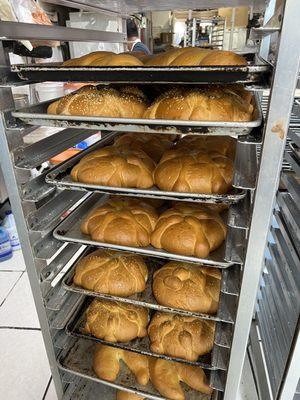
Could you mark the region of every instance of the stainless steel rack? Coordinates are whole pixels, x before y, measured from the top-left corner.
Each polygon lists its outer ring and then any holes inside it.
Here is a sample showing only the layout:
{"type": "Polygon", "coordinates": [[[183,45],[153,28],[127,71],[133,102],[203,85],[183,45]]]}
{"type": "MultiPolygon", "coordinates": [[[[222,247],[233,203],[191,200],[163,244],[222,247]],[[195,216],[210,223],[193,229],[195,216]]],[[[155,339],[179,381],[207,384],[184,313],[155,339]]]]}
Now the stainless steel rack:
{"type": "MultiPolygon", "coordinates": [[[[71,272],[62,278],[62,271],[73,266],[84,250],[83,244],[100,245],[88,242],[81,236],[75,237],[62,232],[88,203],[100,197],[99,193],[89,194],[90,187],[83,191],[67,187],[60,181],[54,182],[57,167],[33,178],[30,171],[34,167],[91,134],[90,129],[102,129],[104,142],[112,138],[106,131],[125,131],[165,133],[220,134],[225,133],[239,138],[236,166],[235,187],[246,191],[245,197],[229,208],[228,219],[230,244],[219,259],[196,260],[184,260],[212,264],[219,260],[219,267],[226,266],[222,271],[222,286],[220,306],[216,319],[219,326],[215,340],[229,355],[221,368],[213,369],[208,373],[211,386],[215,389],[213,399],[236,400],[263,263],[265,250],[288,129],[288,118],[292,109],[292,101],[298,75],[300,55],[300,32],[294,28],[299,25],[300,5],[298,0],[286,0],[283,15],[278,43],[277,55],[263,135],[259,166],[257,166],[255,147],[261,141],[252,135],[253,129],[261,124],[262,118],[258,107],[257,119],[248,126],[231,125],[215,126],[211,124],[155,122],[136,124],[131,120],[113,121],[101,119],[97,121],[83,118],[75,119],[44,114],[47,103],[15,112],[10,87],[0,87],[1,118],[0,123],[0,144],[1,166],[5,172],[5,179],[16,220],[21,242],[53,377],[59,399],[92,399],[96,396],[111,399],[116,393],[107,386],[143,394],[148,398],[159,399],[164,398],[150,385],[140,388],[128,373],[124,370],[115,383],[101,381],[92,370],[92,341],[82,338],[73,338],[66,333],[66,327],[87,296],[92,297],[97,295],[74,289],[70,280],[71,272]],[[67,128],[48,138],[31,145],[25,145],[24,138],[33,127],[38,125],[67,128]],[[242,169],[246,158],[249,174],[242,169]],[[286,60],[289,60],[289,74],[286,73],[286,60]],[[70,208],[75,210],[70,216],[70,208]]],[[[126,8],[121,1],[107,2],[101,0],[102,9],[120,15],[141,10],[139,2],[126,0],[126,8]]],[[[77,40],[78,32],[60,29],[50,31],[39,26],[37,39],[45,38],[51,32],[51,38],[63,40],[77,40]]],[[[149,10],[162,10],[182,5],[174,0],[171,7],[169,1],[144,1],[143,6],[149,10]]],[[[92,34],[88,31],[86,36],[82,33],[81,40],[117,40],[123,43],[124,33],[113,35],[92,34]]],[[[18,25],[15,38],[32,38],[34,33],[31,26],[18,25]]],[[[296,215],[285,198],[285,210],[290,225],[294,228],[296,215]]],[[[249,5],[248,0],[224,1],[221,5],[249,5]]],[[[141,298],[144,307],[155,309],[153,298],[141,298]]],[[[201,399],[200,393],[188,389],[186,399],[201,399]]],[[[1,72],[4,86],[12,79],[5,67],[1,72]]],[[[151,249],[147,254],[158,259],[171,257],[165,253],[159,255],[151,249]]],[[[9,25],[3,26],[7,38],[12,39],[14,35],[9,25]]],[[[187,1],[185,7],[199,8],[199,2],[187,1]]],[[[202,1],[200,7],[215,6],[216,2],[202,1]]],[[[287,341],[280,343],[275,336],[274,341],[284,350],[287,341]]],[[[290,400],[283,391],[280,400],[290,400]]],[[[276,355],[276,364],[281,362],[276,355]]],[[[297,340],[295,350],[300,346],[297,340]]],[[[140,249],[126,249],[136,251],[140,249]]]]}

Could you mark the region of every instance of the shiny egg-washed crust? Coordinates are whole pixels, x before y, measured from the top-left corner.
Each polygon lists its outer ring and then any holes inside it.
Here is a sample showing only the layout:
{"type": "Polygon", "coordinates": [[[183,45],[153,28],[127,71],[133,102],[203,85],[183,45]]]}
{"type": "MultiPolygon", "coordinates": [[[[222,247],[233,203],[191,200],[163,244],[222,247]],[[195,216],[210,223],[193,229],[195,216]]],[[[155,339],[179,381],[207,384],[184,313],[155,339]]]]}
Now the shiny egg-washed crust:
{"type": "Polygon", "coordinates": [[[132,54],[116,54],[112,52],[106,51],[98,51],[87,54],[81,57],[72,59],[67,61],[62,64],[64,66],[104,66],[102,67],[109,66],[107,67],[114,66],[142,66],[143,62],[141,61],[132,54]]]}
{"type": "Polygon", "coordinates": [[[86,320],[84,332],[109,342],[126,342],[137,338],[141,338],[147,336],[148,312],[147,308],[139,307],[131,304],[94,299],[85,312],[86,320]]]}
{"type": "Polygon", "coordinates": [[[212,350],[214,342],[215,328],[215,322],[208,320],[201,320],[198,318],[184,316],[175,314],[156,312],[152,318],[148,328],[148,333],[151,344],[150,349],[155,353],[162,354],[183,359],[190,361],[197,361],[199,357],[208,353],[212,350]]]}
{"type": "MultiPolygon", "coordinates": [[[[137,381],[141,385],[147,385],[149,378],[149,365],[147,356],[129,351],[100,344],[96,344],[94,352],[93,365],[93,369],[99,378],[113,383],[117,379],[121,366],[121,362],[122,360],[134,375],[137,381]]],[[[129,399],[136,400],[138,399],[126,397],[129,399]]],[[[125,400],[125,398],[121,398],[125,400]]]]}
{"type": "Polygon", "coordinates": [[[158,216],[154,208],[144,202],[139,202],[128,199],[115,199],[109,201],[103,205],[92,210],[83,221],[81,225],[81,231],[85,234],[89,234],[93,240],[103,242],[128,246],[147,247],[150,243],[150,236],[154,229],[158,216]]]}
{"type": "Polygon", "coordinates": [[[181,382],[185,384],[193,389],[205,394],[211,395],[213,390],[209,387],[207,378],[202,368],[194,366],[162,359],[149,357],[150,379],[153,385],[159,392],[163,396],[172,400],[185,400],[185,393],[181,385],[181,382]]]}
{"type": "Polygon", "coordinates": [[[76,266],[75,273],[73,281],[75,285],[79,286],[91,291],[98,292],[121,297],[127,297],[145,290],[145,286],[148,276],[148,272],[146,264],[141,256],[123,252],[118,252],[110,250],[99,249],[89,254],[81,259],[76,266]]]}
{"type": "Polygon", "coordinates": [[[124,391],[122,390],[117,390],[116,395],[116,400],[142,400],[146,398],[144,397],[142,397],[133,393],[124,391]]]}
{"type": "Polygon", "coordinates": [[[72,168],[71,175],[72,180],[80,182],[108,186],[118,187],[141,188],[146,189],[152,187],[154,183],[153,178],[153,173],[155,166],[154,162],[142,149],[132,146],[121,147],[117,146],[108,146],[90,153],[81,159],[79,163],[72,168]]]}
{"type": "Polygon", "coordinates": [[[154,247],[165,250],[169,252],[189,256],[193,256],[201,258],[207,257],[211,251],[215,250],[222,244],[225,239],[227,232],[226,226],[218,213],[212,211],[205,207],[200,205],[182,204],[177,203],[175,207],[169,209],[161,214],[156,224],[155,229],[151,236],[151,243],[154,247]]]}
{"type": "Polygon", "coordinates": [[[160,160],[164,152],[169,149],[174,145],[167,135],[151,134],[145,134],[127,133],[117,138],[114,143],[114,146],[121,147],[121,148],[129,146],[132,149],[141,150],[147,154],[150,158],[156,162],[160,160]]]}
{"type": "Polygon", "coordinates": [[[188,88],[182,87],[173,88],[158,97],[143,114],[143,118],[156,119],[184,120],[203,121],[217,121],[240,122],[252,121],[253,105],[243,98],[236,90],[223,87],[188,88]]]}
{"type": "Polygon", "coordinates": [[[182,309],[189,311],[211,314],[212,315],[216,313],[218,309],[221,283],[221,274],[218,268],[206,267],[182,262],[172,261],[167,263],[161,268],[154,273],[152,286],[154,295],[158,303],[164,306],[182,309]]]}
{"type": "Polygon", "coordinates": [[[50,105],[46,111],[50,114],[66,115],[89,116],[95,116],[121,118],[141,118],[147,107],[148,103],[146,97],[137,87],[125,86],[118,88],[90,86],[85,86],[77,91],[63,97],[59,100],[56,106],[50,105]]]}
{"type": "MultiPolygon", "coordinates": [[[[188,151],[192,149],[203,150],[209,152],[216,152],[227,157],[231,159],[235,159],[236,144],[236,140],[230,137],[226,136],[203,136],[185,135],[175,144],[175,149],[187,150],[188,151]]],[[[169,152],[165,152],[164,156],[167,157],[169,152]]]]}
{"type": "Polygon", "coordinates": [[[195,148],[170,150],[162,159],[156,168],[153,175],[156,186],[162,190],[180,192],[215,194],[225,194],[232,188],[233,172],[233,163],[231,159],[216,152],[203,150],[195,148]]]}

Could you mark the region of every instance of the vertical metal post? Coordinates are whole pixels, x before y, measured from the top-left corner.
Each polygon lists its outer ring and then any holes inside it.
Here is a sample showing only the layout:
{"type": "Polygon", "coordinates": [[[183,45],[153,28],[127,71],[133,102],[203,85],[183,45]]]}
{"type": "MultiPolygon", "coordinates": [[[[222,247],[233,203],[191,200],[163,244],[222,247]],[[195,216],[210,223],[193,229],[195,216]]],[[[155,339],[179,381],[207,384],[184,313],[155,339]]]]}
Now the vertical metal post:
{"type": "MultiPolygon", "coordinates": [[[[263,59],[267,60],[269,52],[271,36],[269,35],[268,35],[262,39],[259,54],[263,59]]],[[[264,14],[264,25],[268,22],[275,12],[276,0],[270,0],[264,14]]]]}
{"type": "Polygon", "coordinates": [[[244,266],[243,277],[235,325],[224,400],[231,400],[236,399],[240,382],[254,307],[262,268],[266,243],[281,171],[281,167],[290,117],[299,70],[300,58],[300,29],[296,28],[300,26],[300,0],[286,0],[278,51],[276,67],[274,74],[264,135],[264,141],[261,156],[261,162],[256,191],[251,224],[249,234],[246,260],[244,266]]]}
{"type": "Polygon", "coordinates": [[[196,39],[196,18],[193,18],[192,23],[192,47],[196,46],[195,45],[196,39]]]}
{"type": "Polygon", "coordinates": [[[231,20],[230,34],[229,41],[229,46],[228,50],[232,50],[233,42],[234,27],[235,21],[236,8],[234,8],[232,9],[231,20]]]}
{"type": "MultiPolygon", "coordinates": [[[[34,255],[32,250],[29,236],[21,201],[16,178],[8,144],[6,137],[6,130],[3,118],[1,112],[4,110],[0,108],[0,155],[1,167],[4,173],[4,177],[12,209],[17,222],[17,229],[21,244],[27,272],[41,328],[45,346],[47,353],[53,379],[55,386],[58,398],[62,400],[63,394],[63,390],[52,341],[45,308],[44,307],[42,294],[40,288],[38,275],[35,266],[34,255]]],[[[6,109],[14,106],[11,92],[8,92],[9,88],[0,88],[0,103],[5,104],[6,109]],[[1,97],[3,100],[1,103],[1,97]]]]}

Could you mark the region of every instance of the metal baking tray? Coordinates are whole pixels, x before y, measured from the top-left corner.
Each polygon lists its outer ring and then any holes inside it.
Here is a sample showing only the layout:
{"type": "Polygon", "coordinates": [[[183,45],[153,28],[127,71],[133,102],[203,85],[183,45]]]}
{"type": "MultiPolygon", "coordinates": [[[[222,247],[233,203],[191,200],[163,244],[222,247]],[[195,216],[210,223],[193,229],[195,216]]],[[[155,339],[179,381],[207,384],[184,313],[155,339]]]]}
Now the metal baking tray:
{"type": "Polygon", "coordinates": [[[224,122],[202,121],[169,120],[163,119],[151,119],[117,118],[82,116],[72,116],[47,114],[47,108],[49,104],[56,100],[47,101],[29,107],[25,107],[12,112],[12,116],[18,118],[24,122],[31,125],[60,127],[65,128],[78,128],[93,129],[105,131],[136,132],[148,133],[175,134],[189,133],[195,135],[220,135],[237,137],[249,134],[253,128],[260,126],[262,122],[262,113],[259,100],[257,93],[254,93],[254,105],[253,120],[246,122],[224,122]]]}
{"type": "Polygon", "coordinates": [[[174,84],[217,83],[263,83],[266,79],[270,72],[270,65],[265,64],[259,65],[249,64],[245,66],[170,66],[163,67],[153,66],[129,66],[123,67],[117,66],[113,67],[87,66],[64,66],[59,63],[51,63],[47,64],[30,64],[26,65],[22,64],[11,66],[11,71],[18,74],[19,78],[23,80],[42,81],[57,81],[59,76],[59,81],[87,82],[118,83],[139,83],[150,84],[157,83],[161,84],[170,83],[174,84]]]}
{"type": "MultiPolygon", "coordinates": [[[[155,186],[149,189],[128,188],[120,187],[104,186],[73,181],[70,175],[72,168],[86,155],[98,149],[111,144],[108,140],[100,141],[92,146],[69,159],[50,172],[46,177],[46,182],[63,189],[79,190],[84,191],[91,191],[117,195],[156,198],[168,200],[174,200],[194,202],[219,203],[223,203],[230,204],[235,203],[242,199],[246,196],[246,191],[242,189],[237,189],[233,188],[226,194],[211,194],[165,191],[159,189],[155,186]]],[[[250,169],[241,162],[236,163],[241,169],[236,173],[238,181],[242,181],[241,177],[248,173],[250,169]]],[[[244,146],[246,149],[250,149],[254,146],[250,145],[244,146]]],[[[246,176],[243,180],[244,181],[248,180],[246,176]]],[[[242,158],[248,161],[247,157],[242,158]]]]}
{"type": "MultiPolygon", "coordinates": [[[[199,357],[197,361],[190,361],[180,358],[152,352],[150,348],[150,341],[149,336],[142,338],[137,338],[125,343],[119,342],[113,343],[96,337],[88,333],[83,332],[86,320],[85,313],[86,310],[92,301],[92,298],[86,298],[84,302],[76,309],[66,326],[66,333],[70,336],[84,339],[114,347],[158,358],[162,358],[171,361],[175,361],[191,365],[198,366],[204,369],[216,369],[227,370],[229,359],[229,349],[223,346],[219,346],[214,343],[213,350],[209,353],[199,357]]],[[[220,338],[223,327],[223,323],[216,323],[216,332],[219,331],[216,337],[220,338]]],[[[224,330],[228,335],[227,342],[231,343],[232,338],[231,335],[232,330],[224,330]]],[[[149,314],[149,323],[154,313],[150,311],[149,314]]]]}
{"type": "Polygon", "coordinates": [[[62,223],[57,226],[53,233],[54,238],[66,242],[71,242],[84,244],[102,248],[109,248],[115,250],[119,250],[131,252],[138,254],[161,258],[172,259],[174,260],[214,266],[220,268],[226,268],[234,264],[243,264],[244,256],[246,237],[246,230],[235,228],[228,226],[228,231],[226,240],[219,248],[213,252],[212,251],[206,259],[172,253],[169,253],[161,249],[157,249],[151,246],[145,247],[132,247],[94,241],[88,235],[84,235],[80,229],[81,222],[92,209],[103,204],[108,200],[108,196],[97,193],[93,193],[73,211],[70,214],[62,223]]]}
{"type": "MultiPolygon", "coordinates": [[[[68,349],[59,356],[58,363],[58,367],[62,370],[87,379],[110,386],[116,389],[126,390],[135,394],[155,400],[168,400],[154,388],[150,381],[147,385],[142,385],[138,384],[135,378],[126,365],[121,360],[120,369],[117,379],[113,382],[108,381],[98,378],[92,368],[93,358],[94,344],[87,340],[77,339],[76,341],[71,341],[68,349]]],[[[185,400],[216,400],[216,394],[209,396],[192,389],[186,385],[182,385],[182,389],[184,390],[185,400]]],[[[206,371],[209,382],[215,380],[214,375],[218,374],[222,375],[222,371],[206,371]]]]}
{"type": "Polygon", "coordinates": [[[229,323],[233,323],[235,319],[235,315],[240,285],[241,273],[240,268],[236,266],[221,270],[221,291],[218,311],[215,315],[211,315],[197,312],[189,311],[182,309],[165,306],[158,304],[152,292],[153,275],[155,271],[163,266],[167,261],[148,257],[144,259],[148,269],[148,278],[145,291],[129,297],[121,297],[97,292],[82,288],[73,283],[77,263],[84,257],[96,249],[88,247],[74,263],[64,276],[62,282],[62,287],[66,290],[84,295],[111,301],[117,301],[136,305],[159,311],[174,313],[187,316],[196,317],[229,323]]]}

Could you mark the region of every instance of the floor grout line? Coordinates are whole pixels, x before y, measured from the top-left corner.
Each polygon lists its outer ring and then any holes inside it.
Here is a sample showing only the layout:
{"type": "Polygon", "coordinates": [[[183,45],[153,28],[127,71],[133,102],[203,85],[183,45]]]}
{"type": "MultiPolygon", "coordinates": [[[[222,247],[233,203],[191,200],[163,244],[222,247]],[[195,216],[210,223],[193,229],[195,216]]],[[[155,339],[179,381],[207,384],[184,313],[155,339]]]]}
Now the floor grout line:
{"type": "MultiPolygon", "coordinates": [[[[0,306],[1,307],[4,303],[11,293],[12,291],[15,287],[23,275],[25,271],[23,271],[20,276],[14,284],[6,296],[1,303],[0,306]]],[[[0,272],[4,272],[6,271],[2,271],[0,272]]],[[[17,271],[15,272],[19,272],[21,271],[17,271]]],[[[9,271],[8,271],[6,272],[11,272],[9,271]]]]}
{"type": "Polygon", "coordinates": [[[45,391],[41,400],[45,400],[46,397],[50,386],[52,380],[52,376],[51,376],[46,387],[45,391]]]}
{"type": "Polygon", "coordinates": [[[0,326],[0,329],[4,329],[19,330],[24,330],[37,331],[41,331],[41,328],[27,327],[16,327],[4,326],[0,326]]]}

